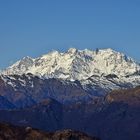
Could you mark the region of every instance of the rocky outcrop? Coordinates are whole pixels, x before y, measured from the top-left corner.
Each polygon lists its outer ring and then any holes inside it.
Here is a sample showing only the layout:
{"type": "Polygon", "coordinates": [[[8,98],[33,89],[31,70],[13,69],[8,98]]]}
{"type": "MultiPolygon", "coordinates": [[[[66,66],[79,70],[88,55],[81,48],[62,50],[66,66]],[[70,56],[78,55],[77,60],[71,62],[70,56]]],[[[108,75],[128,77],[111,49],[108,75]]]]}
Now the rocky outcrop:
{"type": "Polygon", "coordinates": [[[0,140],[99,140],[99,139],[95,137],[91,137],[85,134],[86,133],[77,132],[79,131],[66,130],[58,131],[53,133],[49,133],[37,130],[38,129],[34,129],[30,127],[19,127],[13,126],[8,124],[0,123],[0,140]]]}

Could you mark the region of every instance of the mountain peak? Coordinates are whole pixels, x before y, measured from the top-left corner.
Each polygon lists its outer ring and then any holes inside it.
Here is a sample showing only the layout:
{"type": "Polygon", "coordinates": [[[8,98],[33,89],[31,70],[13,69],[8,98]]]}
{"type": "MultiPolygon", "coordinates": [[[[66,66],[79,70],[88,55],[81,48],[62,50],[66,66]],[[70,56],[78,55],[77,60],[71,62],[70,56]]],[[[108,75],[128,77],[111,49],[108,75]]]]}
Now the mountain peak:
{"type": "Polygon", "coordinates": [[[111,48],[107,48],[105,49],[101,49],[107,52],[117,52],[113,49],[111,48]]]}
{"type": "Polygon", "coordinates": [[[68,53],[75,54],[78,50],[75,48],[69,48],[68,53]]]}

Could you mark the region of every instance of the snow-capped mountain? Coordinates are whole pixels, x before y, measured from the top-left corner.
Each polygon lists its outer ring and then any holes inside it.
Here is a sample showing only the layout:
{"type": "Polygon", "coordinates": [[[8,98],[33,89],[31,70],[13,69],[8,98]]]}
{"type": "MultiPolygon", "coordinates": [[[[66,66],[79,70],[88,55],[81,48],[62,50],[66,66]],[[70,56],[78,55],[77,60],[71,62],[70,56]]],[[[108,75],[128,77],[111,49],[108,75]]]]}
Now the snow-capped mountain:
{"type": "MultiPolygon", "coordinates": [[[[3,71],[1,77],[6,83],[10,85],[16,90],[17,84],[17,78],[15,81],[11,75],[17,75],[22,76],[24,73],[29,78],[28,80],[30,83],[33,83],[32,79],[29,75],[37,76],[42,79],[46,79],[53,78],[60,79],[62,83],[70,84],[69,82],[79,81],[83,89],[87,91],[92,95],[103,95],[108,92],[115,89],[135,87],[140,85],[140,65],[135,61],[131,58],[123,54],[124,53],[117,52],[111,49],[105,49],[87,50],[89,49],[82,50],[78,50],[74,48],[70,48],[67,52],[61,53],[57,51],[53,51],[47,54],[37,58],[25,57],[3,71]],[[15,83],[16,80],[16,85],[15,83]]],[[[24,87],[30,84],[24,79],[19,78],[18,82],[24,87]]],[[[32,84],[32,88],[34,88],[32,84]]]]}
{"type": "MultiPolygon", "coordinates": [[[[56,130],[57,129],[72,128],[78,130],[84,131],[90,134],[96,133],[107,139],[116,134],[116,124],[120,124],[117,129],[119,136],[123,139],[128,139],[132,133],[129,130],[133,130],[137,133],[133,133],[133,134],[139,137],[138,125],[132,125],[139,123],[140,100],[139,99],[140,87],[135,87],[140,85],[140,65],[131,58],[123,54],[110,49],[101,49],[103,50],[96,49],[95,51],[84,49],[86,50],[79,50],[72,48],[66,52],[62,53],[55,51],[49,53],[40,57],[36,58],[25,57],[3,71],[0,76],[0,121],[14,122],[15,124],[22,125],[35,126],[35,128],[56,130]],[[106,134],[111,134],[108,136],[106,138],[106,134]],[[114,91],[114,89],[120,89],[114,91]],[[130,127],[132,129],[126,129],[130,127]],[[137,88],[131,89],[133,87],[137,88]]],[[[117,136],[116,139],[120,139],[117,136]]]]}
{"type": "Polygon", "coordinates": [[[104,49],[100,50],[96,49],[95,51],[86,49],[84,50],[78,50],[74,48],[70,48],[67,52],[61,53],[57,51],[54,51],[40,57],[34,59],[29,57],[25,57],[6,69],[2,73],[5,75],[11,75],[16,74],[20,75],[30,73],[45,78],[58,78],[70,80],[85,80],[90,77],[94,75],[102,76],[102,75],[106,76],[110,74],[115,74],[118,78],[124,77],[128,75],[132,75],[139,72],[140,70],[140,65],[137,63],[131,58],[121,53],[115,51],[111,49],[104,49]]]}

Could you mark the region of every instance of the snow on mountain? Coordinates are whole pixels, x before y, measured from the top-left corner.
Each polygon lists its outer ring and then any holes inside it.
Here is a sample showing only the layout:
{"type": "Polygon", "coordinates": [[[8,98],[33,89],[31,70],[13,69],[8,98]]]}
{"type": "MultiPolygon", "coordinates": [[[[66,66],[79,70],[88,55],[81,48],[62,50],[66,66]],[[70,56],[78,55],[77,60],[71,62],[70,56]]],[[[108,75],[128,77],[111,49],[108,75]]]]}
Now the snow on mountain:
{"type": "Polygon", "coordinates": [[[61,53],[57,51],[54,51],[40,57],[34,59],[29,57],[25,57],[6,69],[2,73],[6,75],[11,75],[16,74],[23,75],[21,74],[31,73],[38,76],[48,78],[59,78],[71,80],[84,80],[92,76],[93,75],[100,75],[98,76],[105,75],[114,74],[120,77],[124,76],[131,75],[140,71],[140,65],[137,63],[131,58],[123,54],[110,49],[94,50],[96,51],[86,49],[84,50],[78,50],[74,48],[70,48],[67,52],[61,53]]]}
{"type": "Polygon", "coordinates": [[[7,75],[11,75],[16,74],[21,75],[26,72],[29,68],[30,67],[32,67],[34,63],[34,59],[31,59],[33,58],[26,56],[28,57],[25,57],[22,59],[16,62],[16,63],[9,67],[5,70],[2,72],[2,74],[7,75]]]}
{"type": "Polygon", "coordinates": [[[44,98],[49,97],[61,102],[74,102],[79,100],[83,100],[83,101],[92,99],[96,96],[103,96],[107,93],[115,89],[119,89],[130,88],[140,85],[140,65],[131,58],[121,53],[115,51],[111,49],[104,49],[100,50],[96,49],[95,51],[86,49],[84,50],[78,50],[74,48],[70,48],[67,52],[61,53],[57,51],[54,51],[40,57],[36,58],[25,57],[3,71],[0,77],[1,83],[3,83],[3,86],[1,86],[3,95],[9,98],[14,100],[16,95],[18,94],[18,98],[16,103],[19,106],[23,106],[27,104],[32,104],[39,101],[44,98]],[[8,96],[10,92],[10,97],[8,96]]]}

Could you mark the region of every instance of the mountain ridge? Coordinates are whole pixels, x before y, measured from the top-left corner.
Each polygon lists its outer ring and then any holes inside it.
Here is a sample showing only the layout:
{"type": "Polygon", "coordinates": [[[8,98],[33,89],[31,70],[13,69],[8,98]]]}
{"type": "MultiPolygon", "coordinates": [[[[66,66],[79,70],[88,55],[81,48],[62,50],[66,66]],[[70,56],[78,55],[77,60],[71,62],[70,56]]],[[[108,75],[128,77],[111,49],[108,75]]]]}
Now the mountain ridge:
{"type": "Polygon", "coordinates": [[[78,50],[74,48],[70,48],[68,51],[63,53],[56,51],[49,52],[49,53],[37,58],[25,57],[9,67],[1,73],[7,75],[19,74],[20,75],[30,73],[45,78],[58,78],[72,80],[84,80],[92,76],[93,75],[97,75],[101,76],[102,75],[115,74],[119,77],[130,75],[139,71],[140,71],[140,65],[135,61],[132,58],[128,57],[122,53],[113,50],[109,48],[108,49],[104,49],[88,50],[89,49],[82,50],[78,50]]]}
{"type": "Polygon", "coordinates": [[[58,51],[54,51],[40,57],[33,59],[29,57],[25,57],[11,66],[1,73],[0,78],[0,95],[7,99],[16,106],[20,107],[24,107],[27,105],[31,105],[49,97],[54,99],[62,103],[71,102],[90,100],[99,96],[104,96],[111,91],[117,89],[126,89],[135,87],[140,85],[140,68],[139,64],[129,57],[121,53],[115,51],[111,49],[98,50],[92,51],[87,49],[83,50],[78,50],[74,48],[70,48],[67,52],[63,53],[59,53],[58,51]]]}

